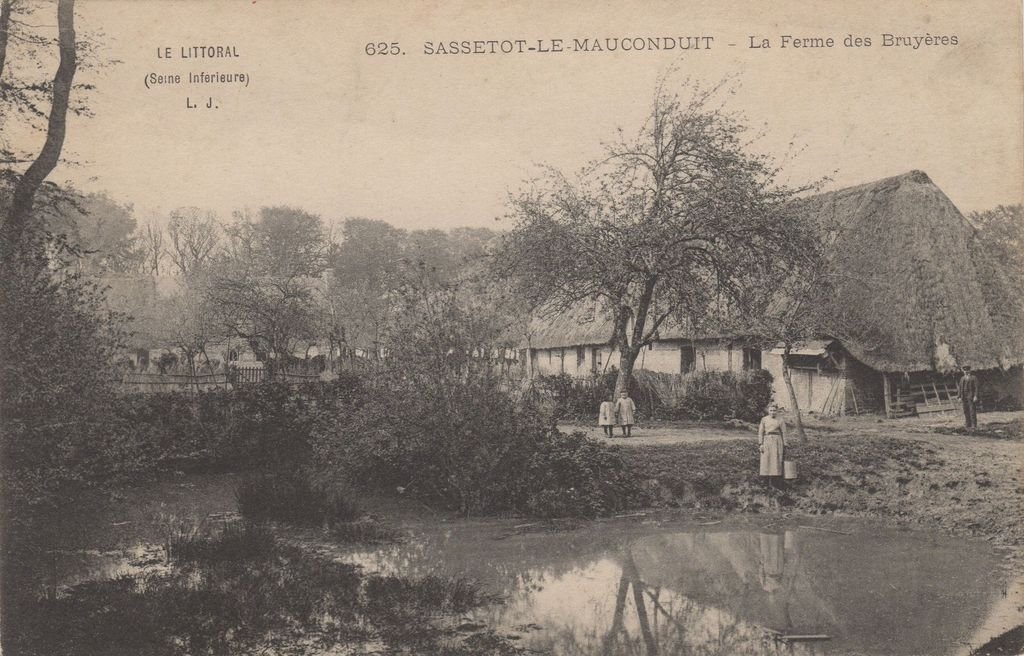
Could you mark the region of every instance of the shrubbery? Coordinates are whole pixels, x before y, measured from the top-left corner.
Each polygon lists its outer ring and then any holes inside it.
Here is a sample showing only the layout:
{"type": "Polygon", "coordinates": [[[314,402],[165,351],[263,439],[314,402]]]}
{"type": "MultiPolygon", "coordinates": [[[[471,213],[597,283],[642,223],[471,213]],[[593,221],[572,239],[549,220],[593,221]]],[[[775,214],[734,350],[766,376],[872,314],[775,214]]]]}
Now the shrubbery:
{"type": "Polygon", "coordinates": [[[356,374],[345,374],[335,381],[297,385],[266,383],[227,390],[210,390],[193,396],[179,393],[125,395],[110,402],[110,416],[105,418],[108,433],[120,446],[120,452],[106,454],[111,467],[118,467],[110,475],[158,469],[203,470],[242,470],[296,465],[306,461],[310,454],[309,437],[318,423],[334,421],[339,413],[344,413],[364,403],[364,380],[356,374]]]}
{"type": "Polygon", "coordinates": [[[522,512],[550,516],[605,514],[637,501],[641,493],[617,451],[581,436],[566,436],[556,430],[552,418],[527,399],[512,398],[498,344],[505,325],[491,321],[486,310],[470,304],[454,290],[432,290],[422,296],[408,295],[408,306],[397,316],[387,355],[368,384],[367,403],[333,424],[318,424],[313,441],[314,467],[320,472],[343,476],[352,487],[369,486],[416,496],[469,513],[522,512]]]}
{"type": "Polygon", "coordinates": [[[678,382],[665,380],[669,376],[644,372],[651,381],[647,384],[657,390],[662,412],[666,418],[717,419],[731,419],[736,418],[751,422],[759,420],[764,415],[772,395],[772,376],[767,370],[759,369],[739,372],[720,372],[700,371],[687,374],[679,378],[678,382]]]}
{"type": "Polygon", "coordinates": [[[322,425],[325,431],[317,437],[317,468],[344,476],[348,484],[417,496],[470,513],[523,512],[540,516],[597,516],[640,502],[639,486],[617,451],[580,434],[566,435],[556,430],[550,421],[529,404],[519,404],[487,380],[452,382],[432,394],[426,387],[381,387],[371,403],[340,425],[322,425]]]}
{"type": "Polygon", "coordinates": [[[519,495],[515,502],[518,508],[538,517],[594,517],[646,504],[647,498],[640,484],[641,477],[622,458],[618,447],[608,447],[577,432],[568,435],[551,431],[535,444],[535,450],[529,456],[523,469],[514,473],[519,485],[519,495]]]}
{"type": "MultiPolygon", "coordinates": [[[[531,389],[533,400],[541,404],[548,404],[553,415],[559,418],[590,419],[595,418],[601,402],[609,399],[614,394],[617,373],[613,371],[600,375],[595,375],[586,379],[575,378],[564,373],[537,377],[531,389]]],[[[631,379],[630,393],[635,392],[635,381],[631,379]]],[[[640,409],[639,401],[635,398],[640,409]]]]}
{"type": "MultiPolygon", "coordinates": [[[[767,370],[754,370],[734,372],[697,371],[682,375],[666,374],[641,370],[633,373],[628,389],[641,417],[651,419],[705,419],[726,420],[736,418],[752,422],[763,416],[772,396],[772,376],[767,370]]],[[[540,376],[534,386],[534,397],[539,402],[549,402],[556,417],[586,420],[595,419],[601,402],[608,399],[614,391],[617,372],[613,371],[587,379],[577,379],[565,374],[540,376]]]]}

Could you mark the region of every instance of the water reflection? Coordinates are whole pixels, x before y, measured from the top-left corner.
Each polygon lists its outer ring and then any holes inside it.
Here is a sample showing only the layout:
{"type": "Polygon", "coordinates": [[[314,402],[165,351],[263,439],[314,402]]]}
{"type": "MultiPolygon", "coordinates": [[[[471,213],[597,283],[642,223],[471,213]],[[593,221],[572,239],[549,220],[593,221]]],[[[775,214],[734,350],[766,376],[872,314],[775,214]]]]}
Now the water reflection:
{"type": "Polygon", "coordinates": [[[1000,598],[995,559],[969,543],[913,534],[873,530],[850,536],[799,528],[701,532],[657,532],[636,539],[628,530],[600,527],[559,535],[523,536],[500,541],[474,539],[472,533],[453,536],[424,534],[420,539],[379,552],[349,555],[373,569],[414,572],[422,568],[472,576],[503,591],[506,603],[477,611],[475,619],[520,635],[523,647],[568,655],[747,654],[955,654],[985,626],[1000,598]]]}
{"type": "Polygon", "coordinates": [[[625,546],[616,555],[549,581],[547,587],[522,596],[517,595],[504,607],[492,610],[488,619],[509,626],[523,621],[533,612],[546,629],[524,637],[528,647],[560,654],[709,654],[818,654],[820,643],[785,640],[781,637],[795,634],[791,611],[791,594],[799,562],[794,533],[789,540],[778,534],[674,534],[671,540],[647,539],[625,546]],[[715,578],[720,575],[736,577],[719,582],[715,578]],[[744,544],[737,550],[734,537],[744,544]]]}
{"type": "MultiPolygon", "coordinates": [[[[401,543],[359,551],[333,544],[322,534],[297,535],[282,529],[282,535],[340,559],[361,563],[369,569],[413,577],[431,574],[469,577],[504,597],[504,603],[478,610],[472,620],[519,636],[522,647],[568,655],[657,654],[895,654],[966,655],[974,647],[1024,621],[1024,581],[1009,583],[999,572],[1000,558],[981,544],[927,534],[889,530],[869,522],[848,522],[848,536],[794,525],[768,527],[737,519],[709,530],[628,520],[588,523],[570,530],[515,532],[511,521],[428,519],[418,512],[389,519],[410,536],[401,543]],[[828,641],[780,640],[781,636],[827,634],[828,641]]],[[[176,518],[184,522],[221,521],[236,509],[233,477],[209,476],[167,481],[140,490],[119,504],[96,504],[96,510],[70,514],[58,527],[44,572],[47,586],[65,587],[82,581],[162,566],[157,558],[176,518]]]]}

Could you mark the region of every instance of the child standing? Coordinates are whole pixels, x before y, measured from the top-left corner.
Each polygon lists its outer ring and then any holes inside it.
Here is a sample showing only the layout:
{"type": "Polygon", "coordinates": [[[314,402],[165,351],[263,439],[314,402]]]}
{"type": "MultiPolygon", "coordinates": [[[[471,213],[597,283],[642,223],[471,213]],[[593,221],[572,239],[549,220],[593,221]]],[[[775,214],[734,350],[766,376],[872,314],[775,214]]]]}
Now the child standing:
{"type": "Polygon", "coordinates": [[[600,406],[598,422],[607,437],[614,437],[615,413],[613,399],[613,395],[609,395],[607,399],[602,402],[600,406]]]}
{"type": "Polygon", "coordinates": [[[622,428],[622,436],[625,438],[631,437],[631,428],[634,422],[635,403],[628,395],[627,391],[622,391],[615,404],[615,411],[618,417],[618,421],[622,428]]]}

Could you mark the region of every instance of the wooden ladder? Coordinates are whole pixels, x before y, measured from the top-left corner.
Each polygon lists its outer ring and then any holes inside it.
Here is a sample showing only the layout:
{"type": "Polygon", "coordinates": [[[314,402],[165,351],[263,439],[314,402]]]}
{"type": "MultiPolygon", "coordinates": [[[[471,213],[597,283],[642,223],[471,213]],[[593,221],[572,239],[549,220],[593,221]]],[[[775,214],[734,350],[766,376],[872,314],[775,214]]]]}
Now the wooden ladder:
{"type": "Polygon", "coordinates": [[[961,407],[959,394],[955,387],[951,387],[945,381],[931,382],[912,386],[912,395],[915,402],[915,409],[918,415],[937,413],[944,415],[958,413],[961,407]]]}

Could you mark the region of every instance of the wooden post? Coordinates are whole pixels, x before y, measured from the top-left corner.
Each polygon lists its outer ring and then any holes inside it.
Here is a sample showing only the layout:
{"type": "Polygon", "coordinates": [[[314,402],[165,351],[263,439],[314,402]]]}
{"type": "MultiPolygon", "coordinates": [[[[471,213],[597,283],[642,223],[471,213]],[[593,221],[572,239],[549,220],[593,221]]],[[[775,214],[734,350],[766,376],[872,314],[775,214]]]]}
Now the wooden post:
{"type": "Polygon", "coordinates": [[[885,372],[882,373],[883,383],[883,389],[885,413],[887,418],[893,418],[893,412],[891,402],[890,380],[885,372]]]}

